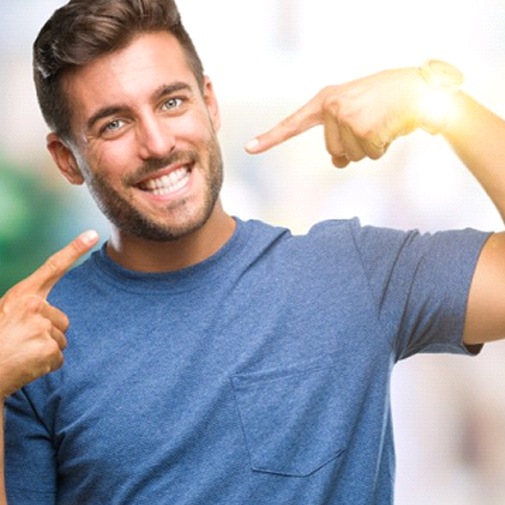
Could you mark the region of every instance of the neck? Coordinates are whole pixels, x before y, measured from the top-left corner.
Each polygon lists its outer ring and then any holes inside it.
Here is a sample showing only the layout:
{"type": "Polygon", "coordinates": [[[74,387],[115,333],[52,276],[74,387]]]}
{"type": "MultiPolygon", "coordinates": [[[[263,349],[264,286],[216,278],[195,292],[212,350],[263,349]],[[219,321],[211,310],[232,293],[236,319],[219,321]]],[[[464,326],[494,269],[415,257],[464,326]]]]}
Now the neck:
{"type": "Polygon", "coordinates": [[[214,254],[230,239],[234,232],[236,224],[233,218],[224,212],[219,201],[208,221],[202,227],[188,235],[172,241],[159,242],[145,239],[125,233],[113,227],[110,240],[107,245],[107,252],[111,258],[122,266],[129,269],[148,273],[167,272],[176,271],[200,263],[214,254]]]}

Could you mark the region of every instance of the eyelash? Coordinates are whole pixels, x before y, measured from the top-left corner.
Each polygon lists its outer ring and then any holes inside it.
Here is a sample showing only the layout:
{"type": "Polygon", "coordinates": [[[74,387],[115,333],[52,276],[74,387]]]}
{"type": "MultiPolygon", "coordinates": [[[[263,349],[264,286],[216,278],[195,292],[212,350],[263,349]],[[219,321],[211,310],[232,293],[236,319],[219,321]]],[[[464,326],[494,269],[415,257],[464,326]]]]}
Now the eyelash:
{"type": "Polygon", "coordinates": [[[178,108],[183,103],[184,99],[180,97],[171,97],[163,103],[162,107],[165,108],[165,106],[171,102],[175,102],[177,103],[170,107],[167,107],[171,110],[175,108],[178,108]]]}
{"type": "Polygon", "coordinates": [[[116,125],[116,127],[112,126],[117,123],[122,123],[125,121],[118,119],[117,119],[110,122],[103,126],[102,130],[101,128],[101,133],[103,133],[109,131],[114,131],[120,128],[120,126],[116,125]]]}
{"type": "MultiPolygon", "coordinates": [[[[163,102],[161,109],[166,110],[173,110],[178,108],[184,103],[185,99],[180,97],[172,97],[163,102]],[[167,105],[171,103],[173,105],[167,105]]],[[[114,132],[120,129],[122,125],[125,121],[121,119],[116,119],[109,122],[103,126],[100,130],[100,134],[105,134],[108,132],[114,132]]]]}

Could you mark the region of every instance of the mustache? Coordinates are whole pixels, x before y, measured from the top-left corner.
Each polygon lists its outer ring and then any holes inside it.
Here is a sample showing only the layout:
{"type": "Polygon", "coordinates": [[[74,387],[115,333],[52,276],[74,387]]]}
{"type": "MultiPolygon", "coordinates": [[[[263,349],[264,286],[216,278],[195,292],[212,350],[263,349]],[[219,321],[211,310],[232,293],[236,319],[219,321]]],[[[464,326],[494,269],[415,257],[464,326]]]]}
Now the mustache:
{"type": "Polygon", "coordinates": [[[174,164],[191,165],[195,164],[199,158],[198,154],[195,151],[189,150],[187,151],[178,151],[170,154],[169,156],[161,158],[153,158],[147,160],[131,174],[126,179],[126,184],[134,184],[139,181],[162,169],[174,164]]]}

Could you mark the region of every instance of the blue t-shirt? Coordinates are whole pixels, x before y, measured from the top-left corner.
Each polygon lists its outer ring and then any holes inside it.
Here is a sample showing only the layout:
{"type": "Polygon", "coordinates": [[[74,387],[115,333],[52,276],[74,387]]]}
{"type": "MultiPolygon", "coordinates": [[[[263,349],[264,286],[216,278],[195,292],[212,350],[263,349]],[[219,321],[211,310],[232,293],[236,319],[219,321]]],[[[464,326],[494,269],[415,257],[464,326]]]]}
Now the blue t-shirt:
{"type": "Polygon", "coordinates": [[[150,274],[128,271],[115,264],[102,249],[59,281],[50,300],[71,318],[64,368],[30,384],[9,399],[6,423],[6,462],[9,505],[323,505],[385,505],[393,502],[394,454],[389,396],[390,373],[395,361],[418,352],[466,352],[461,341],[468,291],[476,261],[487,234],[469,230],[425,235],[361,226],[357,220],[323,222],[302,236],[255,221],[237,221],[237,230],[228,243],[215,255],[200,264],[174,273],[150,274]]]}

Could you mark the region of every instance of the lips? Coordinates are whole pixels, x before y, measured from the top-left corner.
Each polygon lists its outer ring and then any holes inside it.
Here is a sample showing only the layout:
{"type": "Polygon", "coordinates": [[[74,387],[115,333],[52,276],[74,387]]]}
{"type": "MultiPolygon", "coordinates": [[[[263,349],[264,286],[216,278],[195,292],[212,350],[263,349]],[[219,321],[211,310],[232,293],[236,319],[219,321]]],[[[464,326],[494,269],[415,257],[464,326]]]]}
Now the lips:
{"type": "Polygon", "coordinates": [[[141,190],[149,192],[157,196],[165,196],[180,190],[189,182],[191,171],[188,166],[183,166],[166,174],[150,178],[140,182],[137,186],[141,190]]]}

